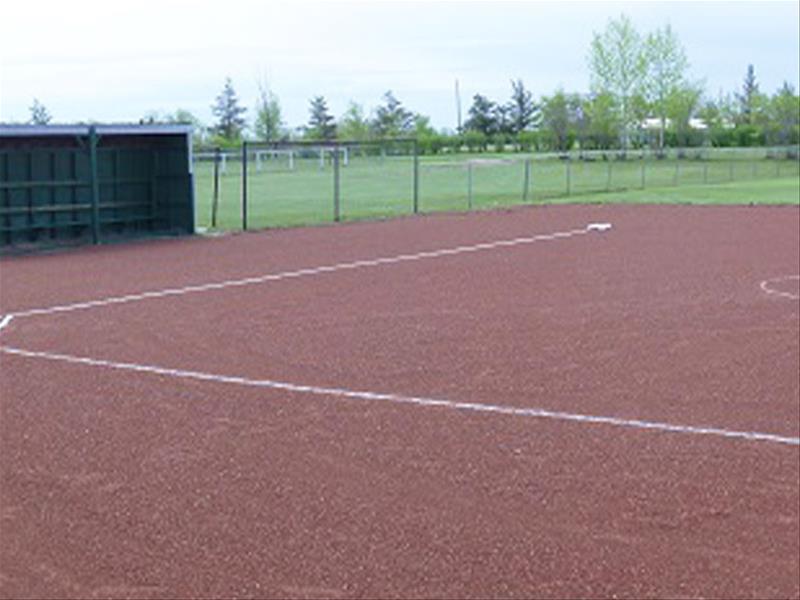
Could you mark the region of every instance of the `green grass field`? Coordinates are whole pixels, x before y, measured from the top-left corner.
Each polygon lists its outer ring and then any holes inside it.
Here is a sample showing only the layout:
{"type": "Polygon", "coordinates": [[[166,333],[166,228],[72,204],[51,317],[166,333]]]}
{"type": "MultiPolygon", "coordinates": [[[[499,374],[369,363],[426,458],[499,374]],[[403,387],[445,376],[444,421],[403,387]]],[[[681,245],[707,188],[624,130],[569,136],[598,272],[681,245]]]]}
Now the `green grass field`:
{"type": "MultiPolygon", "coordinates": [[[[531,203],[600,202],[684,203],[717,203],[721,204],[778,203],[800,204],[800,166],[797,161],[775,160],[669,160],[591,161],[530,160],[527,193],[525,189],[525,160],[516,155],[460,155],[456,157],[422,157],[419,166],[419,210],[425,212],[482,209],[531,203]]],[[[248,165],[248,224],[250,228],[278,227],[329,222],[334,219],[334,174],[330,164],[321,167],[318,159],[297,159],[291,171],[285,161],[266,161],[259,171],[248,165]]],[[[340,170],[340,215],[343,220],[376,218],[410,214],[413,209],[413,159],[409,157],[353,157],[340,170]]],[[[239,229],[241,225],[241,166],[232,160],[220,180],[220,197],[216,225],[217,229],[239,229]]],[[[213,181],[211,163],[202,161],[195,166],[197,225],[203,228],[210,228],[213,181]]]]}
{"type": "Polygon", "coordinates": [[[743,181],[705,185],[697,185],[675,188],[658,188],[609,193],[597,193],[568,198],[552,199],[551,203],[566,202],[576,202],[599,203],[604,202],[637,203],[692,204],[800,204],[800,177],[782,177],[784,178],[743,181]]]}

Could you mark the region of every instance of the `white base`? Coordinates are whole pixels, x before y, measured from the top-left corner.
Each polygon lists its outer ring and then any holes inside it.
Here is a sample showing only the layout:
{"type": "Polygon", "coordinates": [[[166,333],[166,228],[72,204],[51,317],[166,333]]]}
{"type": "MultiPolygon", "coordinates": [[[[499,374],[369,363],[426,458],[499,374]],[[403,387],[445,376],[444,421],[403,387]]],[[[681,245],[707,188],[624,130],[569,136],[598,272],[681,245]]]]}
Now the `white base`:
{"type": "Polygon", "coordinates": [[[595,231],[602,232],[610,230],[612,227],[612,223],[591,223],[586,226],[586,231],[595,231]]]}

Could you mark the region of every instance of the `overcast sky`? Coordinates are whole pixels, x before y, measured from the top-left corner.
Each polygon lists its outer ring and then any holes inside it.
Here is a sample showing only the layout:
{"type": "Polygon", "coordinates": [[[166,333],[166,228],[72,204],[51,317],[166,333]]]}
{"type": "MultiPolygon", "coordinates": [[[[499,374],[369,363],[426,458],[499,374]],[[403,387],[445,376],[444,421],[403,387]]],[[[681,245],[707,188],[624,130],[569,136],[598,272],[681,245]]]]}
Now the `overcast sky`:
{"type": "Polygon", "coordinates": [[[4,2],[0,15],[0,121],[27,121],[33,97],[41,101],[57,121],[136,121],[148,112],[188,109],[206,123],[212,122],[210,107],[228,75],[251,118],[259,79],[266,79],[279,98],[287,124],[297,126],[307,122],[309,98],[324,95],[333,114],[340,117],[351,99],[371,110],[389,88],[411,110],[430,116],[435,127],[455,127],[454,81],[458,77],[465,111],[476,92],[504,102],[510,95],[510,80],[520,78],[537,97],[562,87],[568,91],[587,92],[589,80],[586,58],[593,32],[603,31],[609,19],[626,13],[642,33],[670,23],[688,53],[692,78],[704,80],[709,96],[739,90],[748,64],[753,64],[762,91],[772,93],[787,79],[797,90],[800,73],[800,4],[795,0],[781,2],[459,2],[450,1],[274,2],[234,0],[102,0],[4,2]]]}

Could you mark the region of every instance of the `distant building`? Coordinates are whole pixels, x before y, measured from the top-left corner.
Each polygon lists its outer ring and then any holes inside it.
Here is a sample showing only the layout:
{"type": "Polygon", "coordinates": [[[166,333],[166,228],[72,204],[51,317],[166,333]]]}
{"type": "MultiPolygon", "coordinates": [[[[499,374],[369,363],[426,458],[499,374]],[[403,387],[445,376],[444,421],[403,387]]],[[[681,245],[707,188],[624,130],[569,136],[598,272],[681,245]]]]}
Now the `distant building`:
{"type": "MultiPolygon", "coordinates": [[[[661,119],[655,117],[651,117],[643,120],[641,124],[642,129],[649,131],[658,131],[661,127],[661,119]]],[[[689,118],[689,128],[694,130],[703,131],[707,130],[708,126],[704,120],[699,118],[689,118]]],[[[665,122],[666,129],[670,129],[672,125],[671,119],[667,118],[665,122]]]]}

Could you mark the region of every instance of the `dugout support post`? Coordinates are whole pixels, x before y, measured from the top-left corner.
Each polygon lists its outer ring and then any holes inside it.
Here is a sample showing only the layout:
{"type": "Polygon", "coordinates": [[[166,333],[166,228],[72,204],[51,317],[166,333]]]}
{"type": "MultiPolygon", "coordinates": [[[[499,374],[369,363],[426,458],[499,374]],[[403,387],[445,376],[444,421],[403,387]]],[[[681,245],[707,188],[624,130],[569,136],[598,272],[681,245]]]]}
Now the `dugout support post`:
{"type": "Polygon", "coordinates": [[[89,151],[90,173],[91,207],[91,216],[92,244],[98,244],[100,240],[100,233],[99,186],[97,153],[98,139],[96,126],[91,126],[89,130],[89,151]]]}

